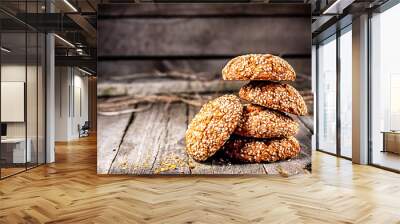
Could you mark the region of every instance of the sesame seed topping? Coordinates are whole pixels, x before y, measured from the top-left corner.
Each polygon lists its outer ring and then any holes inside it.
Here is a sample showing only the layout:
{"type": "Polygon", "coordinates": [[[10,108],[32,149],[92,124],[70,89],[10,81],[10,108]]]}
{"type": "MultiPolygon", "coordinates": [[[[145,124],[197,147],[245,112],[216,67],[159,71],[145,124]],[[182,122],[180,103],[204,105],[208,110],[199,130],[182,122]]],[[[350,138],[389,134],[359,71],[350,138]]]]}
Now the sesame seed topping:
{"type": "Polygon", "coordinates": [[[242,114],[243,107],[238,97],[234,95],[224,95],[208,102],[203,106],[190,123],[185,137],[187,153],[194,159],[200,161],[204,161],[206,160],[217,152],[229,138],[230,136],[236,128],[242,114]]]}
{"type": "Polygon", "coordinates": [[[300,94],[295,88],[288,84],[266,81],[251,81],[251,82],[242,87],[239,92],[239,96],[243,99],[255,104],[263,106],[271,109],[289,113],[297,115],[307,115],[307,107],[303,98],[300,94]]]}
{"type": "Polygon", "coordinates": [[[278,139],[259,139],[240,137],[236,136],[232,136],[227,142],[224,146],[224,154],[229,158],[235,161],[242,162],[258,163],[263,162],[276,162],[274,161],[289,159],[297,156],[300,152],[301,148],[299,143],[296,138],[292,136],[284,138],[278,139]]]}
{"type": "Polygon", "coordinates": [[[223,79],[226,80],[262,80],[281,81],[285,80],[292,81],[296,79],[296,74],[294,70],[290,64],[286,61],[280,57],[269,54],[249,54],[236,57],[229,61],[223,69],[222,71],[223,79]]]}
{"type": "Polygon", "coordinates": [[[241,119],[234,133],[235,134],[242,136],[260,138],[274,138],[291,136],[296,134],[299,129],[299,124],[292,119],[292,118],[281,112],[275,111],[255,105],[245,105],[243,110],[243,114],[241,119]]]}

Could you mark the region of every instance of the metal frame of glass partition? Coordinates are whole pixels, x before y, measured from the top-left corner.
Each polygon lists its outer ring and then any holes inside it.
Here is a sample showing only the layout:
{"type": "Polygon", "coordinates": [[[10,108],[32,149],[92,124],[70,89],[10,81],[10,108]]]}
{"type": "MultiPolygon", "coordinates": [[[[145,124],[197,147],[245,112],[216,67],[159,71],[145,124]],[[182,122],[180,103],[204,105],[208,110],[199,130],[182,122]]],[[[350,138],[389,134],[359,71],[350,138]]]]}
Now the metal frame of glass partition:
{"type": "Polygon", "coordinates": [[[373,13],[382,13],[398,4],[400,4],[400,0],[389,0],[375,9],[368,11],[368,54],[367,58],[368,62],[368,91],[368,165],[379,168],[385,170],[397,173],[400,173],[400,170],[395,169],[378,164],[374,164],[373,159],[373,144],[372,121],[372,66],[372,23],[373,13]]]}
{"type": "MultiPolygon", "coordinates": [[[[25,40],[25,65],[24,63],[25,71],[24,98],[24,108],[25,150],[25,167],[19,171],[6,175],[2,171],[4,170],[0,165],[0,179],[4,179],[37,167],[46,163],[47,159],[47,155],[46,150],[47,146],[46,135],[47,137],[46,126],[46,120],[47,116],[46,112],[47,104],[46,106],[47,84],[46,80],[47,74],[47,44],[46,33],[40,31],[17,18],[3,9],[0,8],[1,12],[9,16],[14,19],[25,28],[18,31],[24,36],[25,40]],[[35,150],[36,150],[36,162],[28,162],[28,155],[27,151],[28,145],[28,110],[27,106],[28,96],[27,88],[28,80],[28,60],[33,61],[33,65],[35,68],[32,74],[34,73],[36,84],[33,85],[36,96],[35,100],[36,106],[36,111],[33,109],[36,114],[33,115],[37,121],[32,120],[31,128],[35,131],[35,135],[31,137],[36,144],[35,150]],[[32,44],[36,45],[34,48],[34,55],[37,59],[30,60],[28,57],[28,34],[31,34],[34,39],[32,44]],[[39,65],[41,68],[41,86],[39,86],[39,65]],[[41,106],[42,113],[39,113],[39,106],[41,106]],[[40,122],[42,130],[39,130],[39,120],[40,122]],[[38,139],[41,134],[42,140],[38,139]],[[39,156],[40,152],[42,153],[40,158],[39,156]],[[41,105],[39,105],[39,101],[41,101],[41,105]],[[39,90],[41,91],[39,95],[39,90]]],[[[0,53],[0,83],[2,80],[2,70],[4,59],[0,53]]],[[[43,1],[35,0],[37,1],[29,1],[31,3],[36,4],[36,13],[39,13],[39,2],[43,4],[43,1]]],[[[8,32],[0,29],[0,46],[3,46],[2,40],[3,34],[8,32]]],[[[22,1],[25,5],[25,17],[27,14],[27,1],[22,1]]],[[[2,144],[0,144],[0,159],[2,154],[2,144]]],[[[2,28],[2,24],[0,22],[0,28],[2,28]]],[[[1,90],[0,92],[0,102],[1,100],[1,90]]],[[[0,124],[1,120],[1,113],[0,116],[0,124]]]]}
{"type": "Polygon", "coordinates": [[[316,132],[316,150],[327,154],[343,158],[348,160],[352,160],[351,158],[346,156],[342,155],[341,150],[341,116],[340,118],[341,110],[340,105],[341,101],[340,92],[341,71],[340,62],[340,37],[345,33],[351,31],[351,23],[338,30],[333,34],[320,41],[316,45],[316,76],[316,93],[317,91],[316,98],[316,114],[315,112],[316,120],[316,126],[315,124],[316,132]],[[319,81],[320,74],[319,73],[319,47],[322,43],[327,41],[336,41],[336,85],[336,144],[336,152],[334,153],[325,150],[320,148],[319,137],[319,130],[318,125],[320,121],[319,116],[319,109],[318,104],[319,106],[320,100],[318,94],[320,90],[319,81]]]}

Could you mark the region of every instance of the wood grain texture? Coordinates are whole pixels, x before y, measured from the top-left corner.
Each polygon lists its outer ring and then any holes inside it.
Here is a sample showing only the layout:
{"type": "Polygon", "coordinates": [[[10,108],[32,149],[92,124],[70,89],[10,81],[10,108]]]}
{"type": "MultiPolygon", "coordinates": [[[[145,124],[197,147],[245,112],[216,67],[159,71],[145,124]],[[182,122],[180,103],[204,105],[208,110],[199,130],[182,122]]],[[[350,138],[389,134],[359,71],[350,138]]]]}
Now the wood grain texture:
{"type": "MultiPolygon", "coordinates": [[[[102,72],[98,73],[99,82],[112,81],[116,82],[118,81],[122,82],[131,80],[138,79],[138,76],[142,76],[142,80],[145,75],[149,78],[157,78],[156,73],[161,72],[165,73],[178,71],[178,72],[190,74],[195,74],[200,78],[198,79],[205,78],[212,79],[221,77],[221,71],[223,67],[231,58],[221,59],[214,58],[206,59],[192,59],[188,58],[172,59],[163,58],[165,59],[140,59],[100,60],[98,63],[98,70],[102,72]]],[[[298,81],[304,80],[304,84],[308,84],[311,89],[311,58],[299,58],[293,57],[284,58],[295,70],[298,77],[298,81]]],[[[262,52],[266,54],[270,52],[262,52]]]]}
{"type": "Polygon", "coordinates": [[[114,159],[119,149],[126,127],[128,127],[130,119],[133,115],[129,114],[123,115],[110,117],[104,116],[99,116],[98,123],[98,142],[97,149],[98,147],[97,162],[97,172],[100,174],[107,174],[114,159]]]}
{"type": "Polygon", "coordinates": [[[161,104],[154,105],[150,110],[140,113],[136,113],[134,118],[126,133],[119,150],[109,171],[110,174],[151,174],[153,166],[161,147],[164,143],[167,134],[168,114],[165,109],[165,105],[161,104]]]}
{"type": "Polygon", "coordinates": [[[301,117],[298,117],[299,120],[309,129],[311,133],[314,133],[314,118],[311,116],[305,116],[301,117]]]}
{"type": "Polygon", "coordinates": [[[126,95],[130,96],[137,95],[143,96],[144,95],[163,94],[182,93],[205,93],[227,91],[238,91],[245,82],[237,81],[225,81],[221,80],[203,81],[175,80],[167,80],[154,79],[145,81],[121,82],[103,82],[98,84],[98,97],[111,96],[117,96],[126,95]]]}
{"type": "Polygon", "coordinates": [[[215,174],[219,175],[232,174],[271,174],[288,176],[303,173],[308,173],[307,169],[311,166],[311,132],[297,117],[293,117],[300,123],[300,130],[297,136],[302,148],[301,154],[297,157],[287,161],[282,161],[273,163],[257,164],[236,164],[229,161],[217,154],[208,161],[204,162],[196,162],[187,155],[185,149],[184,137],[188,124],[200,108],[191,106],[181,103],[175,103],[171,104],[154,104],[150,110],[138,113],[128,127],[125,135],[117,135],[122,143],[113,160],[110,170],[104,173],[115,174],[130,174],[134,175],[153,174],[215,174]]]}
{"type": "Polygon", "coordinates": [[[164,177],[100,176],[96,174],[96,140],[94,136],[77,141],[56,145],[56,163],[45,165],[15,176],[0,181],[0,223],[164,223],[328,223],[380,223],[391,224],[400,223],[400,201],[395,199],[400,198],[400,175],[368,166],[353,164],[349,161],[318,152],[313,151],[313,174],[298,175],[287,178],[279,176],[216,176],[164,177]]]}
{"type": "Polygon", "coordinates": [[[152,170],[153,173],[174,174],[190,174],[190,170],[188,160],[188,156],[185,151],[184,137],[187,127],[187,105],[183,104],[172,104],[168,106],[168,110],[166,113],[168,117],[167,123],[165,128],[166,134],[164,140],[161,144],[159,151],[153,165],[152,170]]]}
{"type": "Polygon", "coordinates": [[[101,73],[99,77],[101,81],[114,81],[116,76],[117,78],[123,76],[136,76],[136,74],[146,74],[150,77],[158,71],[168,73],[166,72],[177,71],[189,73],[200,73],[211,74],[215,76],[215,77],[220,74],[223,67],[228,61],[230,59],[188,59],[190,58],[175,60],[170,59],[164,58],[166,59],[139,60],[141,59],[131,60],[127,59],[123,60],[100,60],[98,64],[98,68],[101,73]],[[116,72],[116,66],[118,69],[116,72]]]}
{"type": "Polygon", "coordinates": [[[160,3],[155,4],[101,4],[98,9],[99,19],[104,19],[116,17],[118,18],[125,17],[138,17],[142,16],[147,17],[153,17],[162,15],[167,16],[244,16],[302,16],[309,17],[311,14],[310,4],[297,4],[293,3],[289,5],[287,4],[256,4],[220,3],[207,4],[203,3],[193,3],[187,4],[183,3],[170,3],[166,4],[160,3]]]}
{"type": "Polygon", "coordinates": [[[290,17],[256,18],[192,18],[191,19],[181,18],[159,19],[159,18],[102,20],[98,21],[98,28],[99,32],[98,41],[99,45],[98,54],[100,58],[106,56],[176,56],[199,55],[239,55],[249,53],[262,53],[267,52],[277,55],[309,55],[311,51],[310,38],[310,32],[311,26],[310,19],[306,17],[294,19],[290,17]]]}

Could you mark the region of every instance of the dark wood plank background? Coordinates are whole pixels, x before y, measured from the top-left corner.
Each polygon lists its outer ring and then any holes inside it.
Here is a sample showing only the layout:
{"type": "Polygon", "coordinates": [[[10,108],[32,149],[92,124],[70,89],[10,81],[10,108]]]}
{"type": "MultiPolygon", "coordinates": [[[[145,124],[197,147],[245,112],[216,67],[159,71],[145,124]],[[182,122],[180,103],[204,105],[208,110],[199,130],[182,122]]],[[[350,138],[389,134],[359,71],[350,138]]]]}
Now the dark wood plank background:
{"type": "MultiPolygon", "coordinates": [[[[230,59],[238,55],[249,53],[270,53],[281,56],[289,61],[298,73],[307,76],[311,76],[311,21],[310,6],[305,4],[161,4],[105,4],[99,5],[98,18],[98,58],[99,82],[108,80],[115,75],[131,75],[137,73],[149,73],[159,71],[183,70],[193,72],[207,72],[213,74],[219,74],[224,64],[230,59]]],[[[304,82],[308,89],[311,84],[310,79],[304,82]]]]}

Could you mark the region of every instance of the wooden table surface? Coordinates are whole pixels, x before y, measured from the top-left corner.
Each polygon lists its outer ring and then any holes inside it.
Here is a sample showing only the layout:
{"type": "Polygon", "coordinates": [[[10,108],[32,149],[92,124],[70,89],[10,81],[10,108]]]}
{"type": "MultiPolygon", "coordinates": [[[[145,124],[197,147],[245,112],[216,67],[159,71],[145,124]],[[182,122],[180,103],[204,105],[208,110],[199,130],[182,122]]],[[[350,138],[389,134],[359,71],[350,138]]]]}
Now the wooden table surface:
{"type": "Polygon", "coordinates": [[[167,104],[160,103],[153,105],[150,109],[143,112],[114,116],[98,116],[98,160],[97,169],[99,174],[127,174],[138,175],[161,174],[273,174],[290,175],[308,172],[311,166],[311,151],[312,117],[308,116],[304,117],[294,117],[300,124],[300,130],[296,137],[300,141],[302,149],[299,156],[290,160],[272,163],[256,164],[234,164],[219,158],[203,163],[199,163],[193,160],[186,154],[184,142],[184,136],[189,121],[197,112],[200,108],[181,103],[167,104]]]}

